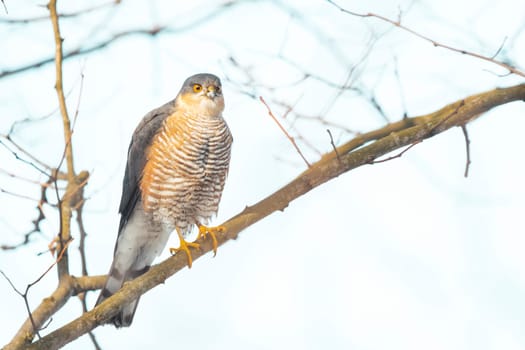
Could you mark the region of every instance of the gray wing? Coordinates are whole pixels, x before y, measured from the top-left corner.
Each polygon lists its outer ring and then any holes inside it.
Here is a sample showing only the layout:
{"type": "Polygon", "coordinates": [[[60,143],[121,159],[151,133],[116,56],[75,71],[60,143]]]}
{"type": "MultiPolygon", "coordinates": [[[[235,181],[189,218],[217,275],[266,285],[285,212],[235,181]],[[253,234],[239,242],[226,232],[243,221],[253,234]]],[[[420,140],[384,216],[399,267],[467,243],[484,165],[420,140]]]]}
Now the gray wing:
{"type": "Polygon", "coordinates": [[[164,121],[173,111],[175,99],[150,112],[144,117],[135,130],[128,150],[128,158],[125,171],[121,200],[119,210],[121,216],[119,228],[119,235],[127,222],[133,210],[141,195],[139,185],[146,162],[147,151],[152,142],[153,138],[162,126],[164,121]]]}

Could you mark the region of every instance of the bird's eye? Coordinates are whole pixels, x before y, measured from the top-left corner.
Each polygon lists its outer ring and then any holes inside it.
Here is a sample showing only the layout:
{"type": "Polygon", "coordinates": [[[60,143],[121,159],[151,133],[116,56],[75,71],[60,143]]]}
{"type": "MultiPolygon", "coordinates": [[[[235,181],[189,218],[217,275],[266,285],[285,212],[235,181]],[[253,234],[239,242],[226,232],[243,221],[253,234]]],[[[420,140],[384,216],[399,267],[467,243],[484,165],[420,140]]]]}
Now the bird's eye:
{"type": "Polygon", "coordinates": [[[198,92],[202,91],[202,85],[198,84],[194,84],[193,86],[193,90],[194,92],[198,92]]]}
{"type": "Polygon", "coordinates": [[[221,87],[219,86],[216,87],[216,92],[220,94],[221,92],[221,87]]]}

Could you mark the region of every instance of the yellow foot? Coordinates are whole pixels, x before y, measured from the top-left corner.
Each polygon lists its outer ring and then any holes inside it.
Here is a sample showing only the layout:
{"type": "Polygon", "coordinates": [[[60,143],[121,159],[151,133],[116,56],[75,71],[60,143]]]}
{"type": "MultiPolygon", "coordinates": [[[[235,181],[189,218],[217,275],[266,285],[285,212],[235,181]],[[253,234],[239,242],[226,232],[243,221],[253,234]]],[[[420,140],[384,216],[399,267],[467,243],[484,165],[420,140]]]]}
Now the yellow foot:
{"type": "Polygon", "coordinates": [[[190,251],[189,248],[190,247],[198,249],[199,248],[199,244],[185,241],[181,234],[180,234],[178,230],[177,229],[177,233],[179,237],[180,243],[179,247],[177,248],[169,248],[169,250],[171,254],[175,254],[180,251],[184,251],[187,256],[188,262],[188,267],[191,268],[192,266],[192,256],[190,251]]]}
{"type": "Polygon", "coordinates": [[[215,256],[217,252],[218,244],[216,236],[216,233],[221,233],[225,232],[225,228],[222,226],[213,227],[209,227],[201,225],[198,225],[199,233],[198,237],[201,238],[206,238],[206,235],[210,235],[212,239],[213,243],[213,247],[214,255],[215,256]]]}

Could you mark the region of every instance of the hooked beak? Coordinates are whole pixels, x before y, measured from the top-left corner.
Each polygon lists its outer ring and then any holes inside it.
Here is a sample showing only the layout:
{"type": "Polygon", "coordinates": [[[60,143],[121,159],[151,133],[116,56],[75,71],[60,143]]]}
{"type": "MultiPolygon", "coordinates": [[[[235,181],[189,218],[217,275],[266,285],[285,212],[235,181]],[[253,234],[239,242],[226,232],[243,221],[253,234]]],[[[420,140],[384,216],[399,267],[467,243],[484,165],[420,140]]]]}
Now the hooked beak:
{"type": "Polygon", "coordinates": [[[209,85],[207,88],[206,96],[213,99],[214,98],[219,94],[217,92],[218,88],[214,85],[209,85]]]}

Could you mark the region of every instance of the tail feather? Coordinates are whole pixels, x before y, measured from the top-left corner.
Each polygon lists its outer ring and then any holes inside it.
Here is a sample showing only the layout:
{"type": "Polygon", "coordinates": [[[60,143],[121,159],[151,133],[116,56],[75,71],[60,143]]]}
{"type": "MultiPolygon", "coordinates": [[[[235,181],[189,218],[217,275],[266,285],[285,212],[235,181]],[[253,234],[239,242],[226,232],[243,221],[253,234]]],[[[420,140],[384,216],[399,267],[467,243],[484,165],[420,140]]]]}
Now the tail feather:
{"type": "MultiPolygon", "coordinates": [[[[108,278],[104,287],[100,293],[95,306],[97,306],[110,297],[120,289],[124,283],[133,279],[145,273],[149,269],[149,265],[140,270],[132,270],[122,273],[114,266],[111,267],[108,278]]],[[[110,320],[117,328],[130,326],[133,320],[134,315],[140,298],[138,298],[124,305],[116,315],[110,320]]]]}

